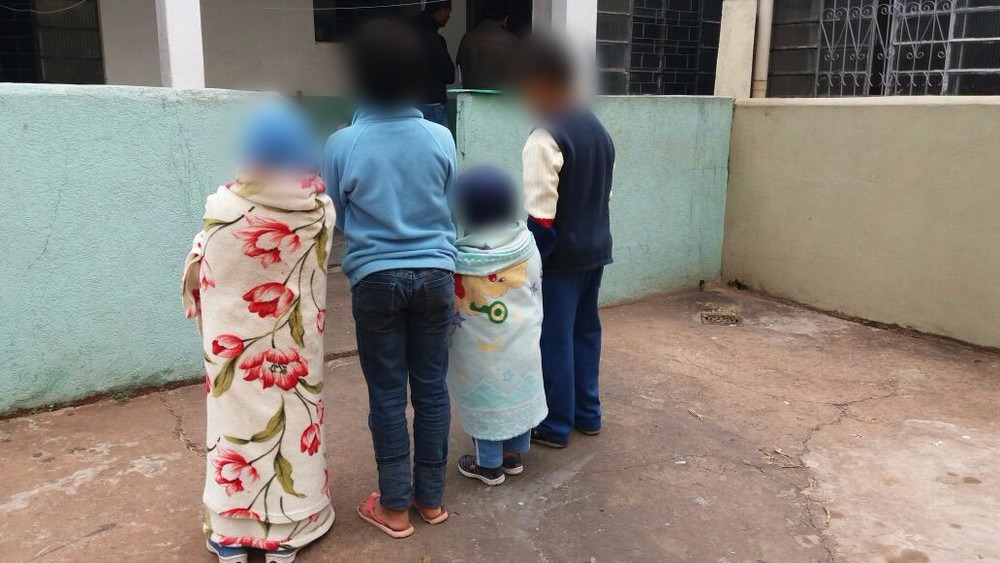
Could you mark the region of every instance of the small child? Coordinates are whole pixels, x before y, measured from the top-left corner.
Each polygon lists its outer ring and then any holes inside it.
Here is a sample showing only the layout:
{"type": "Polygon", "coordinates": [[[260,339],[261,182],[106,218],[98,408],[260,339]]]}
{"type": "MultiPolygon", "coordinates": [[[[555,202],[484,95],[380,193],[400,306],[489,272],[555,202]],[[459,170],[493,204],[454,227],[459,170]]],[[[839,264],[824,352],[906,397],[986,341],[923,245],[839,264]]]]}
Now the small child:
{"type": "Polygon", "coordinates": [[[246,563],[250,548],[263,549],[268,563],[291,563],[300,549],[324,535],[334,522],[323,436],[323,334],[326,309],[326,265],[335,213],[332,202],[317,175],[320,154],[307,119],[291,106],[275,102],[253,113],[244,139],[241,165],[234,180],[207,198],[203,229],[196,237],[184,269],[183,298],[188,316],[198,318],[203,340],[207,398],[207,470],[203,498],[207,509],[203,525],[208,547],[224,563],[246,563]]]}
{"type": "Polygon", "coordinates": [[[324,175],[339,212],[338,225],[345,234],[347,248],[342,269],[350,281],[360,364],[368,386],[369,424],[378,471],[379,491],[368,496],[357,508],[358,516],[392,537],[403,538],[415,533],[408,514],[412,505],[429,524],[443,523],[449,515],[442,505],[447,466],[447,452],[451,415],[447,385],[448,337],[453,317],[455,249],[455,232],[447,197],[457,175],[455,144],[448,129],[426,120],[413,105],[419,95],[425,61],[417,33],[406,24],[374,20],[357,31],[350,49],[350,63],[361,106],[352,125],[331,135],[324,153],[324,175]],[[414,414],[412,465],[407,416],[408,391],[414,414]]]}
{"type": "Polygon", "coordinates": [[[604,267],[613,262],[609,212],[615,154],[612,139],[595,115],[583,106],[574,93],[573,59],[558,42],[541,38],[527,39],[521,52],[517,74],[518,89],[541,124],[529,135],[522,154],[526,211],[543,261],[544,282],[543,287],[544,317],[541,340],[542,361],[549,415],[532,433],[532,441],[555,449],[567,446],[572,428],[586,435],[597,435],[603,427],[598,383],[601,343],[601,325],[598,310],[598,299],[604,267]]]}
{"type": "Polygon", "coordinates": [[[541,263],[534,240],[524,221],[518,220],[518,198],[515,185],[504,172],[491,166],[470,169],[459,178],[454,199],[457,222],[464,227],[465,236],[458,241],[455,282],[456,301],[450,348],[449,387],[456,401],[463,427],[473,438],[475,454],[461,456],[458,462],[459,473],[492,486],[503,484],[507,475],[517,475],[523,472],[522,456],[530,447],[530,430],[545,418],[547,412],[542,380],[539,341],[542,326],[541,263]]]}

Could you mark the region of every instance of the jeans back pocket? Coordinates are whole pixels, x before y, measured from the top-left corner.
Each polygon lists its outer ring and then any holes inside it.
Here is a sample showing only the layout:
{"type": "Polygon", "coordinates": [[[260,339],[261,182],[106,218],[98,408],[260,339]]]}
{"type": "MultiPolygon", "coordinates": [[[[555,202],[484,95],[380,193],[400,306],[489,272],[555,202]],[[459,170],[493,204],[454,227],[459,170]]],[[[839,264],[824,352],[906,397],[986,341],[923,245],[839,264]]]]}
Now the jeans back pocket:
{"type": "Polygon", "coordinates": [[[359,327],[370,331],[379,332],[389,331],[397,315],[396,282],[388,281],[389,277],[376,273],[359,281],[352,290],[352,309],[355,320],[359,327]]]}
{"type": "Polygon", "coordinates": [[[455,289],[454,274],[446,270],[435,270],[434,275],[428,275],[422,285],[423,294],[425,301],[425,309],[429,312],[441,309],[446,309],[450,310],[453,306],[455,289]]]}

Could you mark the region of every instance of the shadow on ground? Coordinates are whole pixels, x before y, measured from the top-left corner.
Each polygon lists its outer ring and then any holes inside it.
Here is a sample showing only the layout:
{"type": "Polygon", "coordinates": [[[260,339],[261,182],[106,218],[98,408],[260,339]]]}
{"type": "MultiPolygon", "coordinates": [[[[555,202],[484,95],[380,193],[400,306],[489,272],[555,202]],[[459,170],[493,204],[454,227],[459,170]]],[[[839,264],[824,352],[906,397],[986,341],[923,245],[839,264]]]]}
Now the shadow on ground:
{"type": "MultiPolygon", "coordinates": [[[[300,555],[301,562],[366,561],[671,561],[740,562],[881,561],[892,563],[1000,561],[1000,411],[1000,355],[863,326],[739,293],[712,291],[662,297],[605,310],[605,347],[602,378],[606,426],[600,437],[575,436],[566,451],[532,450],[525,474],[490,490],[451,472],[446,501],[453,519],[442,527],[417,526],[417,534],[408,540],[392,541],[355,517],[353,506],[375,487],[364,387],[356,357],[342,357],[327,362],[327,431],[337,522],[330,534],[300,555]],[[743,326],[702,325],[699,313],[711,303],[742,307],[743,326]]],[[[200,539],[200,490],[204,467],[203,386],[193,386],[117,403],[112,401],[0,422],[0,559],[4,561],[212,561],[200,539]]],[[[470,448],[456,421],[451,446],[453,459],[470,448]]]]}

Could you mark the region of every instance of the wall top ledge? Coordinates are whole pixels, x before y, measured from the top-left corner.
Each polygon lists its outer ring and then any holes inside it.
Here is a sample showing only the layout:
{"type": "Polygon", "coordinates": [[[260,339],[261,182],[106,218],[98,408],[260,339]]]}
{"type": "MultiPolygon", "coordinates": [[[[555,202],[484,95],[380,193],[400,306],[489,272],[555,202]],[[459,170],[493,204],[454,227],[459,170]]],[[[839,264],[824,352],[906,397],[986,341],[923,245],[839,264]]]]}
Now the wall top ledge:
{"type": "MultiPolygon", "coordinates": [[[[595,98],[601,100],[671,100],[694,101],[725,101],[731,103],[734,101],[734,97],[707,95],[600,95],[595,98]]],[[[513,95],[505,92],[480,92],[468,90],[458,90],[449,92],[459,97],[469,96],[478,97],[514,97],[513,95]]]]}
{"type": "Polygon", "coordinates": [[[278,95],[274,93],[220,89],[179,89],[159,87],[107,85],[36,84],[32,83],[0,83],[0,97],[40,97],[67,96],[104,99],[121,98],[159,98],[228,101],[250,100],[278,95]]]}
{"type": "Polygon", "coordinates": [[[837,107],[841,106],[856,107],[895,106],[925,106],[929,107],[952,106],[1000,106],[1000,96],[887,96],[881,97],[810,98],[740,98],[735,101],[736,107],[837,107]]]}

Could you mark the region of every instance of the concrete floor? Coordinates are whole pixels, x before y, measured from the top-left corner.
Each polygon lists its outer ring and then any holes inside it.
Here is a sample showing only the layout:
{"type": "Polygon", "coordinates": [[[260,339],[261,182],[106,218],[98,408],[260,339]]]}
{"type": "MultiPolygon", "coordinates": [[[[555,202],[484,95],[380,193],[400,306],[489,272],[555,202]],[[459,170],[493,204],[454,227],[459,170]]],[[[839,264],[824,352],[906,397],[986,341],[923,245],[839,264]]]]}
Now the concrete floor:
{"type": "MultiPolygon", "coordinates": [[[[356,357],[337,358],[327,364],[328,433],[337,522],[329,535],[300,555],[303,562],[360,561],[609,561],[788,562],[834,561],[902,563],[1000,561],[1000,355],[872,328],[742,294],[722,290],[662,297],[606,310],[603,379],[606,431],[596,439],[577,435],[566,451],[535,449],[527,460],[527,473],[491,490],[451,473],[446,502],[454,518],[439,528],[422,525],[410,540],[390,540],[354,516],[354,505],[376,485],[362,381],[356,357]],[[709,303],[741,303],[746,322],[739,327],[702,325],[698,313],[709,303]]],[[[0,561],[211,561],[199,537],[204,390],[197,385],[117,403],[113,401],[0,422],[0,561]]],[[[452,443],[453,457],[468,450],[469,442],[455,425],[452,443]]]]}

